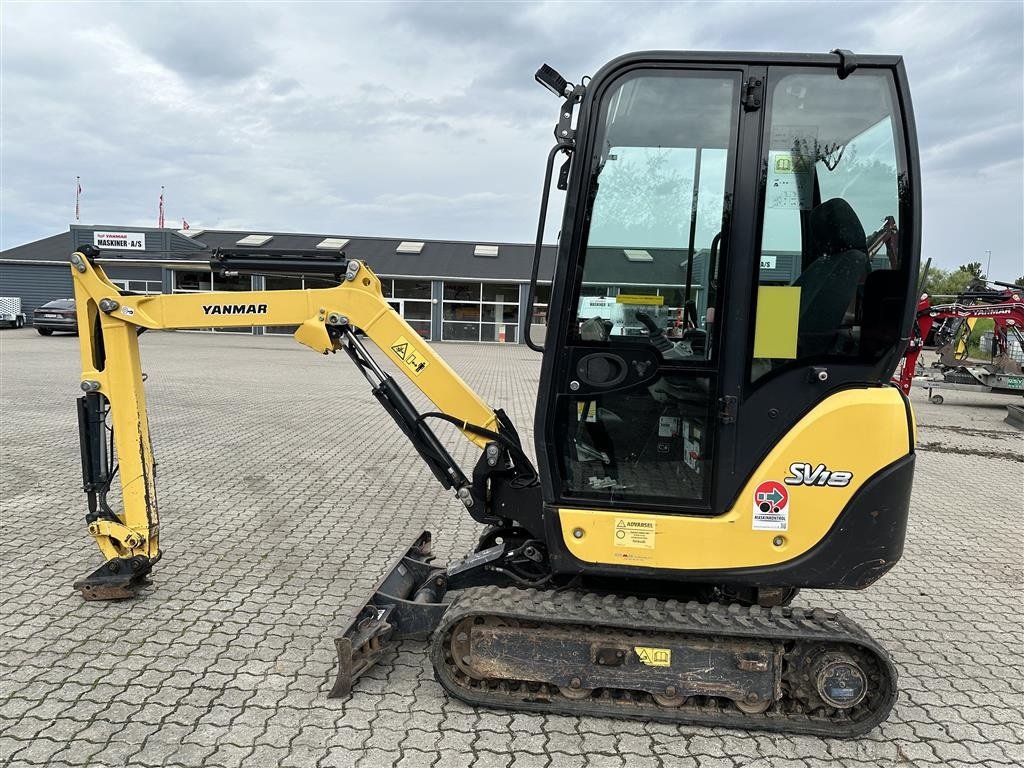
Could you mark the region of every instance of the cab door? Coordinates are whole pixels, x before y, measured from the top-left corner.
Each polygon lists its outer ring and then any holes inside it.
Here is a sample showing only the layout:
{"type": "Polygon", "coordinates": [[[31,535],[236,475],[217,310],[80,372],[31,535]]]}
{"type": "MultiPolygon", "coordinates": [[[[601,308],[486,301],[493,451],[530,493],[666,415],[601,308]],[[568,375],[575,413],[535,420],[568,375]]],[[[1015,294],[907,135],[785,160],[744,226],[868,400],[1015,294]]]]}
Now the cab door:
{"type": "MultiPolygon", "coordinates": [[[[905,70],[899,57],[850,57],[839,55],[645,53],[618,59],[593,77],[581,109],[554,281],[537,413],[537,450],[552,540],[558,509],[632,511],[695,517],[720,515],[749,501],[738,497],[771,450],[817,406],[840,390],[886,387],[909,335],[920,245],[917,147],[905,70]]],[[[850,436],[839,436],[832,471],[848,470],[850,436]]],[[[793,459],[818,464],[821,457],[802,454],[793,459]]]]}
{"type": "Polygon", "coordinates": [[[553,303],[560,308],[549,331],[538,416],[544,434],[545,498],[551,503],[602,508],[714,514],[716,455],[727,450],[733,437],[720,417],[723,289],[729,262],[730,224],[748,73],[744,65],[636,63],[595,84],[589,115],[579,125],[589,147],[579,154],[567,203],[565,238],[556,273],[553,303]]]}

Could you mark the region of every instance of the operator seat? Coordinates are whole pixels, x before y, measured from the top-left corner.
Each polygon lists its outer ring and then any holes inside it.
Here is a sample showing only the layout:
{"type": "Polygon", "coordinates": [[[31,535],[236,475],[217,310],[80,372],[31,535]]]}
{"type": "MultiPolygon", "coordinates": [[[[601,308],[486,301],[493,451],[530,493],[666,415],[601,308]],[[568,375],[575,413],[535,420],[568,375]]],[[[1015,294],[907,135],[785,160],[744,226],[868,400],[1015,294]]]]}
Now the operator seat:
{"type": "Polygon", "coordinates": [[[843,198],[832,198],[813,209],[810,214],[810,227],[813,244],[819,256],[798,276],[793,285],[801,287],[798,344],[800,357],[828,354],[834,346],[845,316],[870,268],[864,229],[852,207],[843,198]]]}

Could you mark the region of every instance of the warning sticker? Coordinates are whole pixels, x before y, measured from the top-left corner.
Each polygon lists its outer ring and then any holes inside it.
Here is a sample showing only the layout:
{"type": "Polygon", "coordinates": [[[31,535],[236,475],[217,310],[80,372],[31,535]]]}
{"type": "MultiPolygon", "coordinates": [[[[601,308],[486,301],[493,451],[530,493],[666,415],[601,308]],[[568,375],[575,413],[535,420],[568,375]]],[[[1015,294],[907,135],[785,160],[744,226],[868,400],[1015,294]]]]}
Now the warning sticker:
{"type": "Polygon", "coordinates": [[[774,481],[764,481],[756,487],[753,497],[753,509],[752,526],[754,530],[765,530],[784,531],[788,530],[789,496],[787,488],[781,483],[774,481]]]}
{"type": "Polygon", "coordinates": [[[428,365],[427,361],[411,342],[407,340],[404,336],[400,336],[390,347],[391,351],[401,360],[411,373],[417,376],[421,374],[428,365]]]}
{"type": "Polygon", "coordinates": [[[810,209],[812,201],[813,183],[813,163],[811,157],[794,152],[781,152],[773,150],[769,152],[769,174],[766,195],[766,207],[770,209],[810,209]]]}
{"type": "Polygon", "coordinates": [[[644,647],[638,646],[633,648],[640,661],[647,666],[660,667],[667,667],[671,666],[671,650],[666,648],[644,647]]]}
{"type": "Polygon", "coordinates": [[[626,547],[648,549],[655,549],[655,541],[656,529],[654,520],[618,517],[615,521],[614,538],[615,547],[626,547]]]}

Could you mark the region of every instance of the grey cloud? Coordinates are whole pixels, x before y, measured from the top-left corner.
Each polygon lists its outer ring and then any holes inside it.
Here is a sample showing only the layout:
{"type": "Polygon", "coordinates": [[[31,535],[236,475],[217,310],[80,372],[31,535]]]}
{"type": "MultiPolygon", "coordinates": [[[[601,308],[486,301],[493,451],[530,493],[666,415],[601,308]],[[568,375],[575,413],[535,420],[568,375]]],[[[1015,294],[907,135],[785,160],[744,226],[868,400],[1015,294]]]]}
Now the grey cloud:
{"type": "Polygon", "coordinates": [[[273,18],[258,7],[248,6],[243,13],[231,5],[199,4],[187,7],[179,4],[155,3],[140,3],[124,6],[119,25],[126,37],[148,55],[184,78],[202,81],[232,81],[250,77],[262,69],[272,67],[274,61],[266,39],[274,34],[273,18]]]}
{"type": "Polygon", "coordinates": [[[1022,254],[1022,53],[1020,4],[842,3],[544,3],[519,4],[23,4],[6,6],[2,28],[3,164],[2,247],[59,232],[72,216],[74,175],[83,175],[85,221],[155,224],[158,187],[166,184],[168,218],[186,217],[193,226],[226,226],[488,240],[529,240],[533,235],[543,159],[550,142],[558,102],[533,82],[535,68],[546,61],[574,80],[629,49],[676,48],[823,51],[835,46],[905,55],[913,89],[923,159],[926,254],[947,267],[989,247],[1008,273],[1022,254]]]}

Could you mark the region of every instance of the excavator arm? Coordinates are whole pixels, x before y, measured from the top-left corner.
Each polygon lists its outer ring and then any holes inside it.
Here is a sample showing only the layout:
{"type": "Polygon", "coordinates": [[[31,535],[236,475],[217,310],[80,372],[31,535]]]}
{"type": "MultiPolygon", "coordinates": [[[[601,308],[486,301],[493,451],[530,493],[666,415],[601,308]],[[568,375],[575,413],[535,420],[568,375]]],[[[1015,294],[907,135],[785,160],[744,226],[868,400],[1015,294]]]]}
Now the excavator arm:
{"type": "Polygon", "coordinates": [[[512,475],[529,484],[537,476],[504,412],[492,410],[385,301],[378,277],[358,260],[289,258],[218,253],[212,262],[213,267],[265,273],[298,270],[336,271],[342,278],[339,285],[323,289],[226,292],[167,295],[129,295],[121,292],[105,275],[96,248],[84,247],[70,258],[78,313],[83,395],[78,404],[84,487],[88,497],[87,527],[107,561],[102,567],[74,585],[90,601],[131,597],[160,557],[158,508],[153,457],[138,339],[142,331],[266,325],[297,325],[296,340],[322,355],[344,350],[368,380],[374,394],[409,439],[444,488],[452,490],[476,520],[497,525],[505,520],[490,509],[490,474],[512,475]],[[467,477],[425,421],[429,416],[450,422],[483,451],[472,477],[467,477]],[[435,413],[420,414],[398,384],[375,361],[354,330],[361,329],[438,409],[435,413]],[[107,494],[119,473],[122,501],[118,512],[108,504],[107,494]]]}

